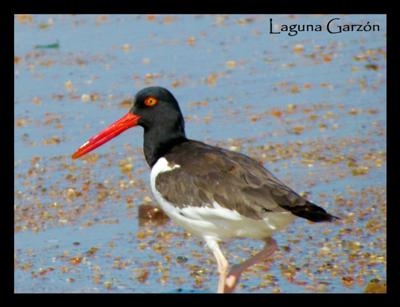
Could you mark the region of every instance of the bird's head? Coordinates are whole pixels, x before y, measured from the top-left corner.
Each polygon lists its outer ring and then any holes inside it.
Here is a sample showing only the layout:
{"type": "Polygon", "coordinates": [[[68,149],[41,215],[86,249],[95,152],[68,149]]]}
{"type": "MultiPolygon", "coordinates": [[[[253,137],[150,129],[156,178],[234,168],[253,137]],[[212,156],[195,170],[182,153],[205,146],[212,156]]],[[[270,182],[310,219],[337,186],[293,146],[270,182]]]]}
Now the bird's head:
{"type": "Polygon", "coordinates": [[[148,87],[141,90],[134,96],[132,107],[127,114],[109,126],[101,132],[91,138],[78,149],[72,156],[74,160],[86,154],[117,136],[124,131],[135,126],[142,126],[146,132],[153,131],[160,133],[169,131],[180,131],[184,134],[184,122],[182,114],[177,101],[170,91],[161,87],[148,87]]]}

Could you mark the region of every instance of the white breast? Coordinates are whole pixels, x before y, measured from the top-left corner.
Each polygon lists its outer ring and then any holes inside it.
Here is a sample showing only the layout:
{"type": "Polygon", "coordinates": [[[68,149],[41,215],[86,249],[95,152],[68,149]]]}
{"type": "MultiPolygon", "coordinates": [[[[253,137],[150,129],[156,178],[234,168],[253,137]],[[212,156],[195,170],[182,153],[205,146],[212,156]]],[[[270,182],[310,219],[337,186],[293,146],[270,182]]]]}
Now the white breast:
{"type": "Polygon", "coordinates": [[[254,220],[241,215],[236,211],[225,208],[215,202],[212,204],[205,204],[201,207],[190,207],[178,208],[163,198],[161,194],[157,191],[155,183],[157,176],[161,173],[170,171],[181,166],[175,164],[172,168],[163,156],[156,162],[151,171],[150,179],[152,192],[156,200],[167,215],[177,224],[194,234],[203,237],[213,237],[218,240],[236,237],[247,237],[257,239],[262,239],[271,235],[273,232],[282,228],[293,221],[294,217],[291,213],[287,212],[277,213],[272,213],[266,218],[262,220],[254,220]]]}

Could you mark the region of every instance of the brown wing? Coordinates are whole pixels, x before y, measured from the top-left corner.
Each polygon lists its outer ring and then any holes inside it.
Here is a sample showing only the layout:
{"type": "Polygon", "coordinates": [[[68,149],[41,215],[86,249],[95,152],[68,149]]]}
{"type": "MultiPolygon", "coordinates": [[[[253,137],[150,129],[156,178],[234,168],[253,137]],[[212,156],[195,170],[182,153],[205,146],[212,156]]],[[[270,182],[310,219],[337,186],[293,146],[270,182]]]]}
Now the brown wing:
{"type": "Polygon", "coordinates": [[[321,215],[327,214],[323,209],[310,203],[288,187],[256,161],[242,154],[210,146],[201,142],[189,141],[176,146],[165,157],[169,163],[181,165],[171,171],[159,174],[156,179],[156,188],[164,198],[180,207],[193,206],[212,206],[215,201],[221,206],[236,211],[244,216],[255,219],[262,219],[269,212],[282,212],[289,211],[296,215],[311,219],[315,218],[311,213],[316,210],[321,215]]]}

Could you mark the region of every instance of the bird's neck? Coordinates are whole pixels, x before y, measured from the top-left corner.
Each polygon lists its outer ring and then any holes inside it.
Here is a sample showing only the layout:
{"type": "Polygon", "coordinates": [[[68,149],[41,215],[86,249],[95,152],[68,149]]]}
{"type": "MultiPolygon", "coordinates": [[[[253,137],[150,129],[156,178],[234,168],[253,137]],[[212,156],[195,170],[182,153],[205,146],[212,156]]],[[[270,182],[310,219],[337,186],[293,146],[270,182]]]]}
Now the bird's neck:
{"type": "Polygon", "coordinates": [[[175,146],[179,144],[188,140],[186,137],[183,125],[180,125],[172,127],[165,126],[153,127],[150,129],[145,128],[144,133],[144,147],[143,145],[145,159],[151,168],[156,163],[158,159],[162,157],[167,153],[175,146]]]}

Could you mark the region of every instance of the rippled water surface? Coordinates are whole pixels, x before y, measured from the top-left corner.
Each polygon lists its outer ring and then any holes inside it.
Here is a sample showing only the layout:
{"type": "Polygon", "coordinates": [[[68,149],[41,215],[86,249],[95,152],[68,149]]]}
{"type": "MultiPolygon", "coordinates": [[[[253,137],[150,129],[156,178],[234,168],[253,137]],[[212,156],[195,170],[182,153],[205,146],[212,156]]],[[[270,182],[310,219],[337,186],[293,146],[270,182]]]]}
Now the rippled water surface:
{"type": "MultiPolygon", "coordinates": [[[[269,34],[269,17],[278,26],[285,24],[325,24],[335,16],[237,15],[17,15],[15,22],[15,292],[215,292],[217,284],[216,263],[211,253],[200,239],[190,235],[158,213],[152,218],[146,218],[145,209],[155,205],[149,187],[149,169],[142,156],[142,128],[129,130],[81,160],[72,161],[70,155],[91,136],[125,114],[130,106],[129,99],[141,88],[152,85],[168,87],[179,101],[186,120],[186,129],[189,137],[248,154],[260,161],[290,186],[343,219],[333,224],[312,224],[298,218],[286,231],[275,234],[280,249],[271,259],[250,269],[243,276],[236,292],[268,293],[275,292],[364,292],[368,285],[385,283],[386,276],[386,18],[379,15],[339,15],[342,23],[380,24],[380,32],[353,32],[330,35],[326,31],[301,33],[295,36],[269,34]]],[[[235,240],[221,245],[230,264],[242,261],[262,247],[262,242],[250,240],[235,240]]]]}

